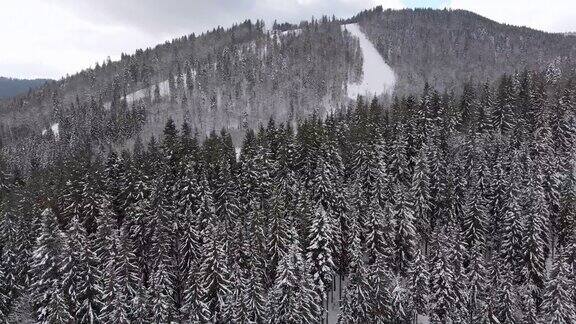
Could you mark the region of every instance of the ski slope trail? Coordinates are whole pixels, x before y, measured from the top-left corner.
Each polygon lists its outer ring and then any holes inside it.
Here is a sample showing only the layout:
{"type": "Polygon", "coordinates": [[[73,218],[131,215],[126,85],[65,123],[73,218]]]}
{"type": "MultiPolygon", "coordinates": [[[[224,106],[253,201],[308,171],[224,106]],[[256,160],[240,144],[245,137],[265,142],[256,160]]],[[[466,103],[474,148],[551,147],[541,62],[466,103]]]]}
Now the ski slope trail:
{"type": "Polygon", "coordinates": [[[354,37],[358,37],[360,48],[362,52],[363,60],[362,68],[363,74],[360,83],[349,83],[347,94],[349,98],[356,99],[358,95],[367,96],[367,97],[376,96],[383,94],[391,94],[394,88],[396,81],[396,77],[392,69],[384,60],[372,43],[361,30],[357,23],[343,25],[342,28],[347,30],[354,37]]]}

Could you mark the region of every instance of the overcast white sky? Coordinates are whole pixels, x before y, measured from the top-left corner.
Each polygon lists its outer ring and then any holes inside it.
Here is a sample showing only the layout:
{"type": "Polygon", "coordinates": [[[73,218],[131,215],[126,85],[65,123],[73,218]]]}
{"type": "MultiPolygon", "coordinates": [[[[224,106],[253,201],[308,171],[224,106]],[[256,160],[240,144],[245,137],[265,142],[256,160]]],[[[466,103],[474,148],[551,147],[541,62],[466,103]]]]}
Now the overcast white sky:
{"type": "Polygon", "coordinates": [[[576,0],[352,0],[162,0],[0,0],[0,76],[24,78],[59,78],[67,74],[72,74],[104,60],[108,56],[116,60],[122,52],[131,53],[137,49],[155,45],[171,38],[194,32],[198,33],[221,25],[225,27],[248,18],[254,19],[261,18],[269,23],[274,20],[295,22],[324,14],[349,17],[361,10],[380,5],[386,8],[418,7],[455,8],[470,10],[497,21],[517,25],[521,25],[552,32],[576,31],[576,0]]]}

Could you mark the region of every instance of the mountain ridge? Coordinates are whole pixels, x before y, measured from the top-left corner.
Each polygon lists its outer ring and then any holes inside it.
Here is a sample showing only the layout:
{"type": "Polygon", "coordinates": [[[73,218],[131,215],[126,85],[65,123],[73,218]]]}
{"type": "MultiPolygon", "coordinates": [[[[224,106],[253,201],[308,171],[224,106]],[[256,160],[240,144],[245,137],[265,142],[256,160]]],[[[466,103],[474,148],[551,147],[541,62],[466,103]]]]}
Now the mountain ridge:
{"type": "Polygon", "coordinates": [[[52,81],[51,79],[44,79],[40,78],[34,79],[24,79],[5,77],[0,76],[0,100],[9,98],[25,93],[30,90],[34,90],[46,83],[52,81]]]}
{"type": "MultiPolygon", "coordinates": [[[[494,82],[504,74],[513,74],[525,70],[544,70],[551,82],[574,69],[576,38],[498,23],[469,11],[421,9],[387,10],[377,7],[362,12],[351,18],[338,20],[326,17],[302,22],[298,25],[274,24],[279,32],[266,30],[262,21],[246,21],[226,29],[219,27],[200,35],[190,34],[128,55],[122,54],[120,61],[110,61],[55,82],[50,83],[31,93],[0,102],[0,136],[9,149],[14,145],[37,150],[37,143],[48,140],[41,137],[41,131],[57,123],[61,126],[59,141],[73,146],[122,147],[131,146],[138,136],[146,141],[152,136],[159,137],[166,120],[170,117],[178,124],[187,123],[202,138],[224,129],[232,133],[236,145],[246,130],[255,128],[271,119],[292,122],[313,114],[324,116],[350,104],[347,86],[361,81],[363,56],[357,40],[340,27],[347,23],[357,23],[396,75],[397,80],[393,96],[419,94],[427,84],[440,92],[458,91],[457,84],[494,82]],[[300,32],[285,32],[296,27],[300,32]]],[[[36,153],[47,158],[51,153],[46,151],[36,153]]],[[[391,96],[382,96],[382,100],[390,100],[391,96]]]]}

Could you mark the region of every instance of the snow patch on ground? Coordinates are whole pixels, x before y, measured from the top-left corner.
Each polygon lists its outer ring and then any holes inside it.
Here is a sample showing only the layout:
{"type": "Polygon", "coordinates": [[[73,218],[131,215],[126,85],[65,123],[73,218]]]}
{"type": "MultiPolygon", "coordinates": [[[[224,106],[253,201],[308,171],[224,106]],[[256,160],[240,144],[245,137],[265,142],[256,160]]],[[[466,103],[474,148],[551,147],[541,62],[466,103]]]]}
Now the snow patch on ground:
{"type": "Polygon", "coordinates": [[[276,38],[275,39],[277,44],[281,44],[281,36],[288,36],[286,35],[299,36],[302,32],[302,30],[298,28],[298,29],[287,30],[283,31],[274,30],[271,32],[271,36],[276,38]]]}
{"type": "Polygon", "coordinates": [[[292,34],[296,36],[300,34],[301,34],[302,30],[298,28],[299,29],[287,30],[280,33],[283,35],[285,35],[292,34]]]}
{"type": "Polygon", "coordinates": [[[362,80],[358,83],[354,83],[348,84],[348,97],[354,99],[359,95],[368,96],[380,95],[384,93],[391,94],[394,88],[396,81],[396,77],[391,67],[387,64],[374,46],[361,30],[357,23],[343,25],[342,28],[351,33],[351,35],[358,38],[363,57],[363,64],[362,68],[363,72],[362,80]]]}
{"type": "MultiPolygon", "coordinates": [[[[147,97],[150,97],[152,100],[157,99],[154,96],[156,85],[159,91],[160,97],[165,97],[170,95],[169,83],[168,80],[164,80],[156,84],[154,84],[149,87],[138,90],[134,92],[128,93],[124,98],[129,108],[130,108],[131,104],[147,97]]],[[[111,102],[104,102],[104,109],[109,110],[111,106],[111,102]]],[[[182,75],[183,85],[185,87],[187,86],[186,83],[185,75],[182,75]]],[[[195,72],[196,71],[192,70],[192,76],[195,77],[195,72]]],[[[176,76],[175,81],[176,83],[176,76]]]]}
{"type": "Polygon", "coordinates": [[[235,152],[236,160],[239,161],[241,153],[241,148],[239,147],[235,147],[235,152]]]}
{"type": "Polygon", "coordinates": [[[50,126],[52,127],[50,127],[55,138],[57,141],[59,138],[59,123],[55,123],[50,126]]]}

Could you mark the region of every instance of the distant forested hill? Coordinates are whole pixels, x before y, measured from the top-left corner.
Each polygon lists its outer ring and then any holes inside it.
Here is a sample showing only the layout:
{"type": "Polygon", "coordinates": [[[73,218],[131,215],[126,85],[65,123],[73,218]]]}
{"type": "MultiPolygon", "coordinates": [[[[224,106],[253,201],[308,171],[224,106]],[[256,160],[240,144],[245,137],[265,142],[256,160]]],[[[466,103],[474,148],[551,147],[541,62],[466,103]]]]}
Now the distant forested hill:
{"type": "Polygon", "coordinates": [[[358,40],[342,28],[342,24],[357,23],[395,73],[397,80],[394,96],[404,96],[421,92],[426,83],[443,94],[464,89],[464,84],[493,83],[504,74],[517,75],[525,70],[543,72],[545,85],[550,86],[574,74],[574,58],[576,54],[576,37],[562,34],[555,34],[498,23],[470,12],[459,10],[387,10],[377,7],[345,21],[323,17],[295,25],[275,24],[268,30],[262,21],[246,21],[226,29],[219,27],[198,35],[187,35],[154,47],[138,50],[133,55],[123,54],[118,62],[109,61],[47,85],[20,97],[0,101],[0,139],[12,163],[31,169],[30,159],[38,159],[42,164],[50,162],[55,151],[50,145],[67,147],[66,152],[87,147],[132,147],[138,136],[146,142],[153,136],[158,139],[168,118],[180,125],[186,122],[201,140],[224,129],[231,134],[237,147],[246,131],[267,123],[271,119],[296,125],[301,119],[314,115],[323,117],[350,104],[346,86],[363,78],[363,56],[358,40]],[[47,129],[58,129],[58,143],[52,143],[47,129]]]}
{"type": "Polygon", "coordinates": [[[25,79],[17,79],[2,77],[0,77],[0,99],[9,98],[26,92],[30,89],[34,90],[44,84],[50,80],[44,79],[35,79],[31,80],[25,79]]]}
{"type": "Polygon", "coordinates": [[[509,25],[496,22],[469,11],[459,10],[412,9],[398,10],[385,10],[378,7],[359,14],[350,20],[358,23],[398,77],[396,92],[405,94],[420,91],[426,82],[441,91],[455,89],[464,82],[481,82],[496,78],[503,73],[511,73],[520,72],[524,69],[546,70],[548,79],[556,78],[560,74],[573,69],[573,59],[576,55],[576,37],[572,35],[545,32],[528,28],[509,25]]]}

